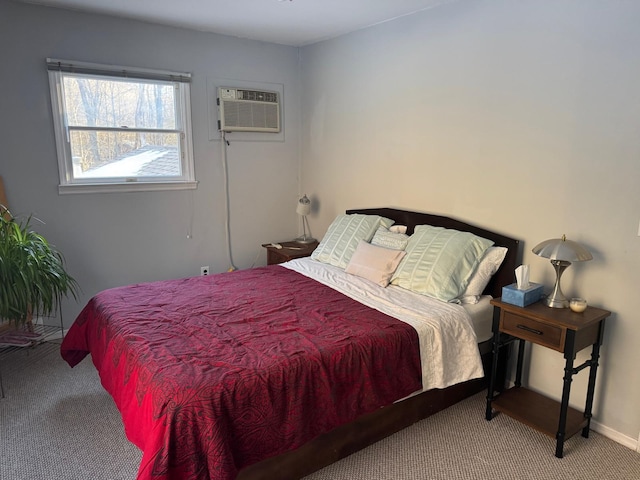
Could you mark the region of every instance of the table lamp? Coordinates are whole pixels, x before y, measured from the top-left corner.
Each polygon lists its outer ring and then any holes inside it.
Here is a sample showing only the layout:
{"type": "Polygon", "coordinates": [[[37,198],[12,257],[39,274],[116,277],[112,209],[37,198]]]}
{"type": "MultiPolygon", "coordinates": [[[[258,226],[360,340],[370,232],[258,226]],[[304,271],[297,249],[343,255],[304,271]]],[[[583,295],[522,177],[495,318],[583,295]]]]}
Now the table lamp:
{"type": "Polygon", "coordinates": [[[537,255],[545,258],[549,258],[551,263],[554,267],[556,274],[556,281],[552,292],[544,301],[547,306],[555,308],[569,308],[569,302],[561,291],[560,280],[563,272],[572,262],[581,261],[587,261],[593,258],[591,253],[584,247],[576,242],[568,240],[564,234],[562,238],[546,240],[533,247],[532,252],[537,255]]]}
{"type": "Polygon", "coordinates": [[[303,235],[295,240],[298,243],[306,244],[313,243],[315,239],[307,235],[307,231],[308,221],[306,217],[311,211],[311,202],[309,198],[305,195],[299,199],[297,204],[296,213],[302,217],[303,235]]]}

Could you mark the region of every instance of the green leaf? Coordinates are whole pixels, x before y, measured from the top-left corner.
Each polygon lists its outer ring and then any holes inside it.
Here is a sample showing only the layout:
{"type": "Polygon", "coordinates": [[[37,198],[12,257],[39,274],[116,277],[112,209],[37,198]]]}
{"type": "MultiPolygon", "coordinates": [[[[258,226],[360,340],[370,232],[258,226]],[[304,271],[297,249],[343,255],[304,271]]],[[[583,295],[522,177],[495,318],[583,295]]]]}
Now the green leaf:
{"type": "Polygon", "coordinates": [[[75,279],[65,271],[63,256],[44,237],[31,229],[30,223],[31,217],[22,222],[0,216],[0,318],[21,325],[29,319],[32,313],[39,315],[50,315],[58,308],[62,298],[71,295],[76,299],[79,288],[75,279]]]}

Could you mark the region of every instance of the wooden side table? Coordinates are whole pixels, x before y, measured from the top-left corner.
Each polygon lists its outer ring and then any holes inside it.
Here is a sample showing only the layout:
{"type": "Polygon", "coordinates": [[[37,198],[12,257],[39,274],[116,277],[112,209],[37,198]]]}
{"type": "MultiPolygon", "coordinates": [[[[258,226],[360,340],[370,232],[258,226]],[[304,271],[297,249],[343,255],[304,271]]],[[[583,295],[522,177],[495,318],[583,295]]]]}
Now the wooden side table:
{"type": "Polygon", "coordinates": [[[283,247],[280,249],[273,247],[271,243],[261,245],[267,249],[267,264],[270,265],[283,263],[295,259],[310,256],[318,245],[317,241],[311,242],[313,243],[304,244],[293,241],[286,242],[278,242],[283,247]]]}
{"type": "Polygon", "coordinates": [[[493,410],[500,411],[529,426],[556,439],[556,457],[562,458],[564,441],[582,429],[582,437],[588,438],[590,425],[600,347],[602,342],[605,320],[612,312],[589,306],[583,313],[575,313],[569,309],[551,308],[539,302],[523,308],[494,299],[490,302],[494,306],[493,329],[493,362],[487,395],[486,420],[492,420],[493,410]],[[528,341],[564,353],[565,363],[562,399],[560,403],[521,386],[525,341],[528,341]],[[515,386],[496,395],[494,386],[497,370],[497,361],[499,349],[515,340],[519,340],[515,386]],[[589,366],[589,378],[584,413],[568,406],[572,376],[589,366]],[[577,352],[592,345],[591,358],[578,367],[573,365],[577,352]]]}

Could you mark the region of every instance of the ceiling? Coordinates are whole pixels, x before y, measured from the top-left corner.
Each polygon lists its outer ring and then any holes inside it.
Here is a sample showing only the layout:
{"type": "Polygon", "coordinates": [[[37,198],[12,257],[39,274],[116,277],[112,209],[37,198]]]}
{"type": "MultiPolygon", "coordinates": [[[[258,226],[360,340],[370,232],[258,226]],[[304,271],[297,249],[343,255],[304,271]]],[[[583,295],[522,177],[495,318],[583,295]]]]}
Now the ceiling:
{"type": "Polygon", "coordinates": [[[453,0],[18,0],[24,2],[129,18],[163,24],[293,46],[304,46],[443,4],[453,0]]]}

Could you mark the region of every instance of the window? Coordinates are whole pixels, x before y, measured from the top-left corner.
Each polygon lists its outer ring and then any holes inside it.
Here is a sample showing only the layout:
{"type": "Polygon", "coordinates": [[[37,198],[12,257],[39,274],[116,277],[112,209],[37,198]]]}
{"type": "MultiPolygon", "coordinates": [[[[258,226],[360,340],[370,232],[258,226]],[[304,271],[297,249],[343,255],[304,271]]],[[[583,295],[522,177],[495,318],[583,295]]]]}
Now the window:
{"type": "Polygon", "coordinates": [[[190,74],[136,69],[47,59],[49,74],[60,178],[59,193],[109,191],[128,191],[196,188],[193,163],[190,116],[190,74]]]}

